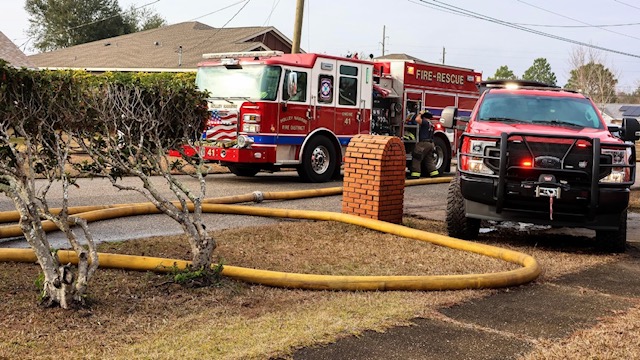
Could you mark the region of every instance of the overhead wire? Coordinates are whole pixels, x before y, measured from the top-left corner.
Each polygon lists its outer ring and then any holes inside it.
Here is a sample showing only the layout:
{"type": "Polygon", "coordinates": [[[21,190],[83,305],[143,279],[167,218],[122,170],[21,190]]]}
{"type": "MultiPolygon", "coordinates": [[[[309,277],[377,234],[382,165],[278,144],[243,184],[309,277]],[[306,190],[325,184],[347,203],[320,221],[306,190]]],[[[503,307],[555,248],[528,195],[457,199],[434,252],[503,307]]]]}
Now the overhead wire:
{"type": "Polygon", "coordinates": [[[115,15],[100,19],[99,19],[83,24],[73,27],[67,29],[67,31],[75,30],[84,27],[98,23],[104,21],[121,16],[123,15],[121,14],[128,12],[132,12],[134,11],[156,3],[160,1],[161,0],[156,0],[149,3],[142,5],[138,7],[132,8],[123,12],[124,13],[119,13],[115,15]]]}
{"type": "Polygon", "coordinates": [[[597,28],[620,27],[632,26],[636,26],[640,25],[640,23],[631,23],[609,24],[604,24],[582,25],[567,25],[545,24],[519,23],[514,23],[515,25],[528,26],[536,27],[559,28],[588,28],[592,27],[597,28]]]}
{"type": "Polygon", "coordinates": [[[626,34],[611,30],[610,29],[597,27],[592,24],[564,15],[544,8],[527,2],[523,0],[517,0],[521,3],[548,13],[568,19],[600,30],[635,39],[640,41],[640,38],[626,34]]]}
{"type": "Polygon", "coordinates": [[[640,10],[640,7],[635,6],[619,0],[614,0],[614,1],[627,6],[630,7],[640,10]]]}
{"type": "Polygon", "coordinates": [[[246,0],[246,1],[242,6],[228,21],[224,23],[222,27],[218,28],[216,28],[216,31],[212,34],[191,48],[189,49],[183,49],[183,51],[186,51],[194,49],[200,47],[200,46],[208,41],[215,36],[223,29],[238,15],[239,15],[242,10],[249,4],[251,0],[246,0]]]}
{"type": "Polygon", "coordinates": [[[599,50],[636,58],[640,58],[640,55],[603,47],[596,45],[548,33],[518,25],[514,23],[498,19],[456,6],[448,4],[442,1],[436,0],[426,1],[428,0],[419,0],[420,2],[440,8],[462,14],[465,14],[473,18],[490,22],[523,31],[561,41],[599,50]]]}
{"type": "MultiPolygon", "coordinates": [[[[154,4],[159,2],[161,0],[156,0],[151,2],[129,9],[117,14],[107,17],[95,20],[72,27],[66,29],[67,32],[88,26],[105,21],[111,19],[121,16],[125,13],[135,11],[154,4]]],[[[25,52],[27,44],[31,42],[34,38],[34,36],[29,36],[26,41],[18,47],[25,52]]]]}
{"type": "Polygon", "coordinates": [[[268,25],[270,21],[272,15],[278,5],[280,1],[281,0],[274,0],[272,4],[272,8],[267,17],[263,25],[264,26],[268,25]]]}
{"type": "Polygon", "coordinates": [[[224,7],[216,10],[197,17],[191,19],[186,21],[194,21],[211,15],[227,9],[246,1],[247,0],[241,0],[234,3],[224,7]]]}

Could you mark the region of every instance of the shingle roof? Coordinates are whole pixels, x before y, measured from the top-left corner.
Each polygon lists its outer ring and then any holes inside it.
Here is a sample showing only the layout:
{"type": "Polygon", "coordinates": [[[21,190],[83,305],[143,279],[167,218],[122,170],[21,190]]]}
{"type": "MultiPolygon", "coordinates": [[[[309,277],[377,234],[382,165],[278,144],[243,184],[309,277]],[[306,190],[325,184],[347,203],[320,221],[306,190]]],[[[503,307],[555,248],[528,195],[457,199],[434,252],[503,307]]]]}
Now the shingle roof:
{"type": "Polygon", "coordinates": [[[257,37],[271,32],[285,43],[292,43],[273,27],[214,28],[199,22],[186,22],[154,29],[120,36],[30,56],[31,60],[40,67],[90,68],[143,69],[180,69],[194,69],[204,53],[251,51],[257,49],[269,49],[261,42],[255,41],[257,37]]]}
{"type": "Polygon", "coordinates": [[[35,66],[23,52],[8,38],[0,31],[0,58],[6,61],[10,64],[16,67],[23,67],[34,68],[35,66]]]}
{"type": "Polygon", "coordinates": [[[615,103],[613,104],[602,104],[601,109],[602,113],[614,119],[621,119],[625,117],[635,117],[639,119],[640,115],[637,115],[638,108],[640,108],[640,104],[631,104],[615,103]]]}

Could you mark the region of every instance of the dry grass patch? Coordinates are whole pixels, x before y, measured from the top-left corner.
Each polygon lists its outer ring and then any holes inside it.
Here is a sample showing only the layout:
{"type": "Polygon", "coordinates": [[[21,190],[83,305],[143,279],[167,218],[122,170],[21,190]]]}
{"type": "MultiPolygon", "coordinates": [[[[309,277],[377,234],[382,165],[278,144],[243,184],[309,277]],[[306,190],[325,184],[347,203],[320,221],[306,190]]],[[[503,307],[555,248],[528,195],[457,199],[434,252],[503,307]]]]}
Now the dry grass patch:
{"type": "Polygon", "coordinates": [[[594,327],[576,332],[570,337],[563,339],[544,339],[532,351],[521,358],[523,360],[532,360],[543,359],[547,360],[560,359],[640,359],[640,307],[636,306],[623,313],[604,319],[594,327]]]}
{"type": "MultiPolygon", "coordinates": [[[[168,282],[169,278],[163,275],[115,270],[100,270],[90,285],[90,307],[76,311],[37,308],[34,281],[39,271],[36,265],[1,263],[0,268],[0,292],[4,301],[0,303],[0,358],[58,358],[62,356],[86,358],[204,358],[253,359],[284,356],[301,347],[334,341],[339,338],[369,330],[383,331],[392,326],[410,323],[414,317],[430,317],[437,309],[491,294],[497,290],[478,290],[431,292],[351,292],[288,290],[248,284],[225,279],[218,287],[188,289],[168,282]]],[[[275,225],[221,231],[213,233],[220,245],[214,254],[225,264],[282,271],[343,275],[415,275],[464,274],[503,271],[515,268],[513,264],[340,223],[297,221],[286,221],[275,225]]],[[[546,269],[541,281],[600,263],[613,260],[615,256],[600,254],[587,247],[575,252],[570,244],[541,243],[531,236],[510,237],[500,232],[481,237],[483,241],[533,254],[546,269]]],[[[191,256],[186,240],[181,237],[158,237],[136,241],[102,244],[100,251],[187,259],[191,256]]],[[[405,217],[405,225],[438,233],[444,233],[443,223],[405,217]]]]}

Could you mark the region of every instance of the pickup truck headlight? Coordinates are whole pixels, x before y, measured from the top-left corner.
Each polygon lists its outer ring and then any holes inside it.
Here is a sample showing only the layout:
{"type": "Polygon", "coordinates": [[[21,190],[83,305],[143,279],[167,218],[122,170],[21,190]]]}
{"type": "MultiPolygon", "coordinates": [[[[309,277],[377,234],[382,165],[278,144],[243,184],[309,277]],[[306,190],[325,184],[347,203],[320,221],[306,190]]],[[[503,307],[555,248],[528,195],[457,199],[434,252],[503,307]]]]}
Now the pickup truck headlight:
{"type": "Polygon", "coordinates": [[[486,166],[484,157],[487,153],[486,149],[496,147],[497,142],[489,140],[471,139],[469,142],[468,155],[463,155],[462,164],[462,169],[471,172],[481,174],[490,175],[494,174],[493,170],[486,166]],[[477,157],[472,155],[480,155],[477,157]]]}
{"type": "MultiPolygon", "coordinates": [[[[616,165],[628,165],[631,154],[631,149],[629,148],[620,149],[602,148],[600,154],[611,157],[611,164],[616,165]]],[[[605,183],[619,183],[626,182],[630,181],[630,168],[626,167],[611,167],[611,173],[602,179],[601,178],[600,182],[605,183]]]]}

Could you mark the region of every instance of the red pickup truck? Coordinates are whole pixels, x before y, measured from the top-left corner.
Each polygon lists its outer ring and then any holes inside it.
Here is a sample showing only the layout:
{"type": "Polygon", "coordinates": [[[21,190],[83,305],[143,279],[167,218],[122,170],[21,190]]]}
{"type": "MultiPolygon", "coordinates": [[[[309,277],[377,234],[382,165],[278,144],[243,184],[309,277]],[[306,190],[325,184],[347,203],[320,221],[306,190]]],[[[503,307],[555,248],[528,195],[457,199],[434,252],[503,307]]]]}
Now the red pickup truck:
{"type": "Polygon", "coordinates": [[[596,230],[596,240],[612,252],[625,251],[627,215],[630,189],[635,180],[635,164],[636,158],[634,142],[640,138],[640,126],[636,118],[624,119],[621,126],[608,126],[592,100],[580,93],[533,82],[500,80],[483,82],[480,86],[482,94],[465,126],[461,126],[456,107],[448,107],[442,112],[441,122],[445,128],[465,129],[459,142],[457,175],[449,187],[446,219],[449,236],[472,240],[478,237],[481,220],[511,221],[563,227],[581,227],[596,230]]]}

